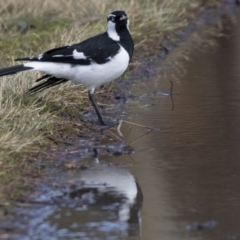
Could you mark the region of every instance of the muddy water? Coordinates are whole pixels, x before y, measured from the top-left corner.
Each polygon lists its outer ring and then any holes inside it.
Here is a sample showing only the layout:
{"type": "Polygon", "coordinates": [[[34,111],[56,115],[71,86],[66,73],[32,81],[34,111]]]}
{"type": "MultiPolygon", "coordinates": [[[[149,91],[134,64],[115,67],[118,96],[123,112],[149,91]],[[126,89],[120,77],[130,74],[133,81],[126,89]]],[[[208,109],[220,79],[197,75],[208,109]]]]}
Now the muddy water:
{"type": "MultiPolygon", "coordinates": [[[[187,73],[177,75],[173,78],[160,75],[147,79],[140,83],[136,82],[129,91],[129,95],[139,96],[127,104],[127,114],[124,120],[160,129],[138,140],[141,135],[147,133],[146,129],[135,125],[125,124],[122,131],[137,152],[130,157],[125,155],[120,157],[100,156],[100,163],[92,162],[89,167],[81,171],[72,171],[59,173],[53,178],[57,185],[55,190],[47,184],[36,191],[33,204],[21,205],[16,214],[17,221],[12,220],[3,226],[6,232],[4,239],[44,239],[48,240],[67,239],[162,239],[166,240],[187,239],[219,239],[240,239],[240,95],[240,16],[237,24],[224,31],[228,38],[217,38],[218,46],[204,51],[193,49],[191,55],[191,61],[182,65],[187,73]],[[170,88],[170,79],[174,86],[173,90],[174,110],[170,96],[166,94],[170,88]],[[15,234],[8,238],[7,232],[16,228],[15,234]],[[65,194],[57,189],[61,184],[61,189],[65,189],[65,194]],[[132,129],[129,134],[130,125],[132,129]]],[[[156,67],[156,71],[162,70],[156,67]]]]}

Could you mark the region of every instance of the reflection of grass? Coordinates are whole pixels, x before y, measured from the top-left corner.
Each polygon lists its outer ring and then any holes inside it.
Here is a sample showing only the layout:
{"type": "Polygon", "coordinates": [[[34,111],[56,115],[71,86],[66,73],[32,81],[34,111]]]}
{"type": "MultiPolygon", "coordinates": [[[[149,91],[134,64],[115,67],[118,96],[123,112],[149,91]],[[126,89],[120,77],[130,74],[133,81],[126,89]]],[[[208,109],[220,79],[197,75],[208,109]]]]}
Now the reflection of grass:
{"type": "MultiPolygon", "coordinates": [[[[109,12],[119,9],[126,10],[131,20],[131,32],[134,38],[137,50],[145,54],[140,56],[149,56],[149,52],[157,51],[162,48],[158,44],[166,37],[173,37],[175,31],[181,29],[187,25],[190,18],[194,16],[194,12],[205,0],[138,0],[122,1],[106,0],[102,1],[96,0],[81,1],[71,0],[57,0],[53,1],[47,0],[1,0],[0,5],[1,22],[0,35],[0,67],[14,64],[13,58],[35,55],[51,48],[66,44],[78,42],[88,37],[106,30],[106,16],[109,12]],[[23,28],[20,33],[19,28],[23,28]]],[[[81,118],[81,109],[89,103],[81,87],[68,84],[54,88],[30,97],[24,95],[27,89],[33,85],[33,80],[41,75],[38,73],[26,73],[0,78],[0,84],[0,157],[0,178],[4,178],[5,183],[12,181],[13,185],[23,182],[11,179],[21,179],[20,169],[30,168],[24,160],[29,156],[34,156],[48,144],[45,134],[58,131],[62,118],[59,112],[63,110],[72,116],[77,112],[77,118],[81,118]]],[[[206,1],[212,4],[219,2],[218,0],[206,1]]],[[[73,124],[68,127],[73,128],[73,124]]]]}

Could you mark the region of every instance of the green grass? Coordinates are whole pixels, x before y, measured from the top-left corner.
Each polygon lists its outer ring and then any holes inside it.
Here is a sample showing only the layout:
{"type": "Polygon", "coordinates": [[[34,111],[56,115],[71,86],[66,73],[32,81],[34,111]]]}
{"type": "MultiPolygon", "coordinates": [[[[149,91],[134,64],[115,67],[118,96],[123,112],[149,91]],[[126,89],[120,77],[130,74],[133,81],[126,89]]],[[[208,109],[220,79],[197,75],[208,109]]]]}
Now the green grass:
{"type": "MultiPolygon", "coordinates": [[[[138,64],[139,58],[150,57],[155,53],[161,50],[161,42],[167,38],[174,39],[176,31],[183,30],[194,17],[199,7],[203,4],[207,5],[218,4],[220,0],[205,1],[201,0],[125,0],[121,1],[105,0],[92,0],[86,1],[66,0],[1,0],[0,5],[1,22],[0,35],[0,68],[14,64],[14,58],[34,55],[55,47],[78,42],[106,30],[106,14],[118,9],[126,10],[131,22],[130,29],[135,42],[135,54],[132,65],[133,67],[138,64]]],[[[62,129],[72,134],[75,126],[71,122],[72,118],[68,119],[68,125],[63,126],[62,122],[67,120],[61,116],[60,112],[64,111],[76,119],[81,119],[83,109],[90,105],[85,90],[80,86],[69,83],[29,97],[23,94],[34,84],[34,79],[40,77],[41,73],[29,72],[0,78],[0,183],[8,183],[7,188],[22,184],[20,180],[31,166],[24,160],[30,157],[36,161],[37,157],[51,142],[45,137],[62,129]]],[[[2,192],[6,187],[0,186],[0,197],[2,192]]]]}

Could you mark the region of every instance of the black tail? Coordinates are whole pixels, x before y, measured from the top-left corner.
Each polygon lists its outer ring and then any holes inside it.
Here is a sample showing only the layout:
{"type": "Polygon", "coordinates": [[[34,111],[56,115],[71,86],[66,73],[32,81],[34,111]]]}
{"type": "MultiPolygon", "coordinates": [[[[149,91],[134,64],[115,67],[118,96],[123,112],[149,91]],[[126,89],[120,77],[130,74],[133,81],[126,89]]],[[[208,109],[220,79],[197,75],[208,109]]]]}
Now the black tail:
{"type": "Polygon", "coordinates": [[[1,69],[0,70],[0,77],[3,76],[8,75],[15,74],[19,72],[26,71],[34,68],[30,67],[26,67],[22,64],[23,65],[18,65],[14,66],[1,69]]]}
{"type": "MultiPolygon", "coordinates": [[[[27,93],[28,94],[30,94],[38,92],[54,86],[68,81],[67,79],[59,78],[54,77],[47,74],[48,75],[45,75],[36,80],[36,82],[38,82],[48,78],[47,80],[31,88],[27,93]]],[[[23,65],[18,65],[1,69],[0,70],[0,77],[3,76],[8,75],[15,74],[19,72],[26,71],[34,68],[30,67],[26,67],[22,64],[23,65]]]]}

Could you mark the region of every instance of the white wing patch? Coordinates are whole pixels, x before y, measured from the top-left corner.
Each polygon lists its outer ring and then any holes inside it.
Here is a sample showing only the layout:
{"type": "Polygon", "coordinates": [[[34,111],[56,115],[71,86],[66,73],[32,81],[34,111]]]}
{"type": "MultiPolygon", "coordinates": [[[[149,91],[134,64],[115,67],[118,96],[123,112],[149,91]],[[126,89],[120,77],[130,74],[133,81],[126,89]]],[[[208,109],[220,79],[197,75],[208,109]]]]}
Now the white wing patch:
{"type": "MultiPolygon", "coordinates": [[[[75,48],[72,55],[54,55],[51,57],[73,57],[75,59],[87,59],[87,58],[84,54],[83,52],[78,52],[75,48]]],[[[38,59],[40,60],[39,57],[38,59]]]]}
{"type": "Polygon", "coordinates": [[[73,52],[73,58],[76,59],[87,59],[83,52],[79,52],[75,49],[73,52]]]}
{"type": "Polygon", "coordinates": [[[45,53],[40,53],[42,54],[38,55],[37,59],[38,57],[38,60],[41,60],[44,54],[45,53]]]}

